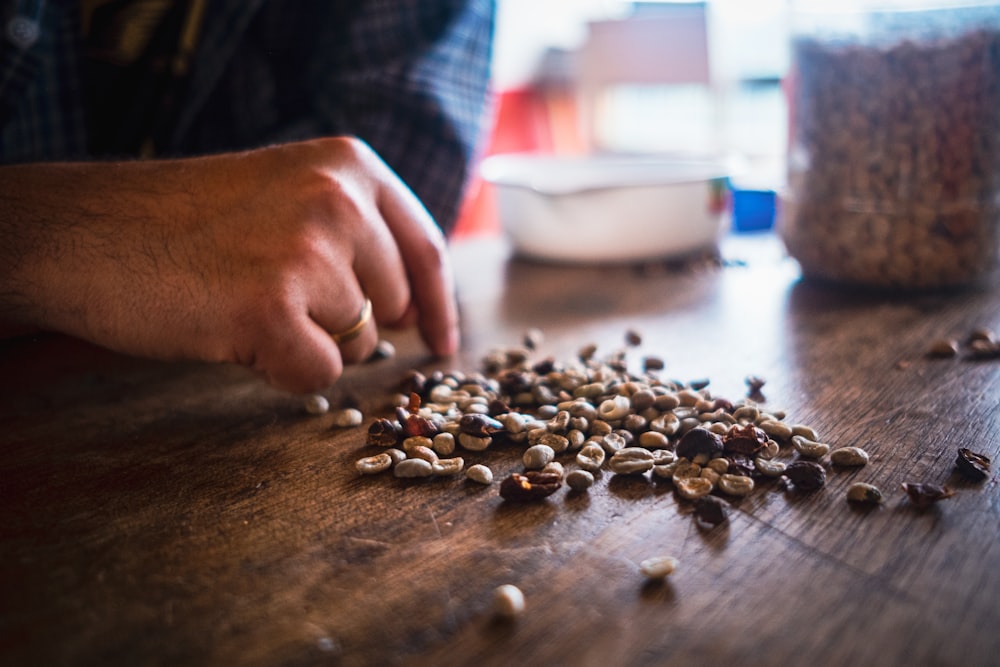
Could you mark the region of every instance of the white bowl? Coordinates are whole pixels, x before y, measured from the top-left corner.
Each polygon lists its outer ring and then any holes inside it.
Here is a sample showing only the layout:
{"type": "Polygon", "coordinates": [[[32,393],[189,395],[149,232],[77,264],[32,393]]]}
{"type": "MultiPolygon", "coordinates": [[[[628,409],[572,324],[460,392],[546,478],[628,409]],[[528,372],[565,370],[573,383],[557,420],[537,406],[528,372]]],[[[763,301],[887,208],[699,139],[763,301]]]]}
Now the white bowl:
{"type": "Polygon", "coordinates": [[[715,246],[730,225],[726,179],[729,174],[723,161],[637,156],[558,156],[526,153],[497,155],[485,159],[480,167],[484,180],[495,186],[500,221],[518,253],[533,258],[570,262],[629,262],[681,256],[715,246]]]}

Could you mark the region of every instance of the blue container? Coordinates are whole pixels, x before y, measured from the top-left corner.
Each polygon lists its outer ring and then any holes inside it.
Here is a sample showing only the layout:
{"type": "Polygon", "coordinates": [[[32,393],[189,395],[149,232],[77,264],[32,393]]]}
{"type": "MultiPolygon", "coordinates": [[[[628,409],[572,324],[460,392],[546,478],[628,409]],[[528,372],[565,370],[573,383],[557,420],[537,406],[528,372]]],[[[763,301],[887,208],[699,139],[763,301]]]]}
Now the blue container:
{"type": "Polygon", "coordinates": [[[732,229],[737,232],[745,232],[769,230],[774,227],[776,199],[776,193],[772,190],[759,190],[732,188],[732,229]]]}

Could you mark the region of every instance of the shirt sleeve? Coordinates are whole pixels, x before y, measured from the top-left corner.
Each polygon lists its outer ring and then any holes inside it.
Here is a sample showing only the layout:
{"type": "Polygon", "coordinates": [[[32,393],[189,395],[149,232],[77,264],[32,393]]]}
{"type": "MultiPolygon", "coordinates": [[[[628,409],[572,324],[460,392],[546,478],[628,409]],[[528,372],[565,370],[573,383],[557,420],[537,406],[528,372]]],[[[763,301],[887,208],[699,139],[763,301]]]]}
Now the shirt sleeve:
{"type": "MultiPolygon", "coordinates": [[[[367,142],[417,195],[446,233],[454,224],[479,149],[488,112],[490,63],[495,11],[494,0],[344,0],[322,3],[291,3],[275,0],[263,3],[227,58],[223,71],[211,79],[211,89],[195,118],[169,150],[181,154],[214,152],[322,136],[353,135],[367,142]]],[[[210,16],[205,48],[231,37],[230,19],[210,16]]]]}
{"type": "Polygon", "coordinates": [[[417,194],[445,231],[453,226],[482,136],[486,111],[494,11],[492,0],[380,0],[363,2],[351,20],[334,67],[314,72],[320,91],[316,100],[316,113],[329,120],[334,131],[358,136],[368,142],[417,194]]]}

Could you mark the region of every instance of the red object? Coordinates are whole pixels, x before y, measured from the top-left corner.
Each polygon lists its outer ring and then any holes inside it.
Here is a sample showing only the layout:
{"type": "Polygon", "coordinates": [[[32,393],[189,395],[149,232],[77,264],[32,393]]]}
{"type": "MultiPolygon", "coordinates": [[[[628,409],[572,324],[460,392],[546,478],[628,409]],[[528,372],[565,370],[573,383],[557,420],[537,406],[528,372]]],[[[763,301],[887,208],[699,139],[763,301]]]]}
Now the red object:
{"type": "MultiPolygon", "coordinates": [[[[537,90],[530,88],[519,88],[500,92],[494,98],[494,121],[483,157],[500,153],[549,151],[554,149],[546,102],[537,90]]],[[[453,237],[497,234],[501,231],[492,187],[481,179],[477,173],[473,176],[458,220],[452,233],[453,237]]]]}

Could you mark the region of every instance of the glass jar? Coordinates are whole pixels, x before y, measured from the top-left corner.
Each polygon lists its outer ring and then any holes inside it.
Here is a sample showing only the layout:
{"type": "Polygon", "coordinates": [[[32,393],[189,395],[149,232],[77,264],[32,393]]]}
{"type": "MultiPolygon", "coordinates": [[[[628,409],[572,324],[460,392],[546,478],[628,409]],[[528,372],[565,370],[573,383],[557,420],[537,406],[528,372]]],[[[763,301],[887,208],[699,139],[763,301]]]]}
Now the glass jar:
{"type": "Polygon", "coordinates": [[[979,283],[998,266],[1000,235],[1000,2],[868,3],[839,1],[796,3],[792,15],[792,65],[788,81],[790,133],[787,188],[782,194],[779,230],[788,251],[800,263],[803,276],[867,286],[914,289],[960,286],[979,283]]]}

